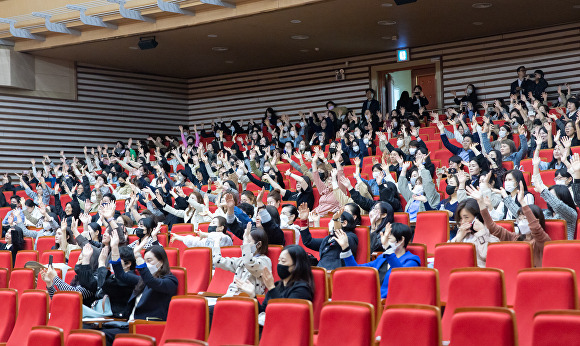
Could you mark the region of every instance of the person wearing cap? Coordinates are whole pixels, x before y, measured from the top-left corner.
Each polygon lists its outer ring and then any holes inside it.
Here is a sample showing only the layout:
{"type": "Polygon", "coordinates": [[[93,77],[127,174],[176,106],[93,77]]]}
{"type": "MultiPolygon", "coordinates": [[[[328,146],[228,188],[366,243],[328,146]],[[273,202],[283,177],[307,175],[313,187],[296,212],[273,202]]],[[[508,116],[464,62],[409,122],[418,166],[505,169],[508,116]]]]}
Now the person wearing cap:
{"type": "Polygon", "coordinates": [[[544,78],[544,74],[542,70],[535,70],[534,72],[534,76],[535,78],[533,82],[532,80],[530,91],[535,99],[540,100],[542,99],[542,93],[547,89],[548,85],[547,81],[544,78]]]}
{"type": "Polygon", "coordinates": [[[527,96],[531,90],[533,86],[533,82],[527,78],[525,66],[519,66],[516,71],[519,77],[515,81],[511,83],[510,94],[515,94],[519,96],[523,95],[527,96]]]}

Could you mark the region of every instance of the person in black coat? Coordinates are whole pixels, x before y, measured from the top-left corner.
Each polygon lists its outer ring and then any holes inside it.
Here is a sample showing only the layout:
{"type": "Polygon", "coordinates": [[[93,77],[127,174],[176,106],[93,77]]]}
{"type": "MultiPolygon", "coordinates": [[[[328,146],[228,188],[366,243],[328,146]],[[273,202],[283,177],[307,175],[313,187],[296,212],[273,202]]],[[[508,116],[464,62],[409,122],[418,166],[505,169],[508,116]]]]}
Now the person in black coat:
{"type": "Polygon", "coordinates": [[[370,111],[372,116],[376,116],[376,112],[380,112],[380,102],[375,99],[374,100],[375,95],[375,91],[373,89],[369,88],[365,90],[367,100],[363,101],[361,112],[361,113],[364,117],[366,110],[370,111]]]}
{"type": "Polygon", "coordinates": [[[527,96],[530,91],[532,91],[532,87],[534,82],[528,79],[527,72],[525,66],[519,66],[516,71],[518,75],[518,79],[511,83],[510,88],[510,96],[515,94],[519,96],[523,95],[527,96]]]}
{"type": "Polygon", "coordinates": [[[457,92],[456,91],[452,91],[452,93],[454,97],[454,102],[456,105],[460,105],[462,109],[466,109],[467,107],[467,102],[471,102],[471,103],[475,109],[477,102],[477,96],[475,86],[472,84],[468,84],[465,90],[465,94],[460,100],[457,96],[457,92]]]}
{"type": "Polygon", "coordinates": [[[535,80],[534,81],[530,81],[531,83],[529,84],[530,88],[530,92],[531,92],[533,97],[538,100],[542,100],[542,94],[546,89],[548,87],[548,83],[547,82],[544,78],[544,74],[542,70],[535,70],[534,73],[535,80]]]}
{"type": "Polygon", "coordinates": [[[412,99],[413,105],[412,111],[418,113],[419,113],[419,109],[422,107],[426,107],[429,103],[429,101],[425,95],[422,90],[422,88],[420,85],[416,85],[413,91],[413,95],[412,99]]]}
{"type": "Polygon", "coordinates": [[[297,174],[290,173],[290,177],[296,180],[296,190],[297,191],[293,192],[288,189],[281,188],[281,186],[274,182],[271,183],[272,187],[280,192],[281,197],[282,195],[282,200],[287,201],[296,201],[296,205],[300,205],[303,203],[307,203],[309,209],[314,209],[314,196],[311,182],[309,177],[305,175],[301,176],[295,175],[297,174]]]}

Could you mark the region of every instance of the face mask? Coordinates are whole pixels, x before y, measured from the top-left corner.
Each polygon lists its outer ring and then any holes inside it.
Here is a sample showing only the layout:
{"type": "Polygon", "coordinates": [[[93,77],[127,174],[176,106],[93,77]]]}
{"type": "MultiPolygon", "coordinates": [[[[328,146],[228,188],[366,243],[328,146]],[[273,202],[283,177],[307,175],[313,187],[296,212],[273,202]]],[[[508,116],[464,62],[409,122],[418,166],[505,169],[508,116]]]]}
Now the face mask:
{"type": "Polygon", "coordinates": [[[468,87],[466,92],[468,95],[472,93],[473,91],[474,90],[470,87],[468,87]]]}
{"type": "Polygon", "coordinates": [[[93,195],[92,195],[90,199],[90,200],[92,203],[96,203],[97,199],[97,197],[93,195]]]}
{"type": "Polygon", "coordinates": [[[364,140],[363,138],[363,142],[366,143],[364,144],[368,146],[369,144],[369,139],[365,138],[364,140]]]}
{"type": "Polygon", "coordinates": [[[328,110],[330,110],[334,109],[334,106],[330,105],[328,106],[328,110]]]}
{"type": "Polygon", "coordinates": [[[498,136],[501,138],[503,138],[507,135],[507,131],[504,129],[500,129],[502,130],[499,130],[498,136]]]}
{"type": "Polygon", "coordinates": [[[293,137],[297,136],[296,135],[295,131],[291,130],[293,131],[290,131],[290,135],[293,137]]]}
{"type": "Polygon", "coordinates": [[[157,266],[150,263],[148,263],[146,264],[148,269],[152,276],[153,275],[157,272],[158,269],[157,266]]]}
{"type": "Polygon", "coordinates": [[[289,266],[278,264],[277,267],[278,276],[283,280],[289,277],[290,275],[289,266]]]}
{"type": "Polygon", "coordinates": [[[372,173],[373,179],[377,180],[375,179],[377,179],[381,176],[380,173],[381,172],[374,172],[372,173]]]}
{"type": "Polygon", "coordinates": [[[319,174],[320,179],[324,181],[325,177],[324,173],[319,172],[318,174],[319,174]]]}
{"type": "Polygon", "coordinates": [[[410,179],[410,183],[413,185],[415,185],[417,178],[415,177],[411,177],[410,179]]]}
{"type": "Polygon", "coordinates": [[[403,146],[404,142],[402,139],[398,139],[396,143],[397,143],[397,147],[399,147],[399,148],[403,146]]]}
{"type": "Polygon", "coordinates": [[[287,226],[288,224],[288,216],[284,214],[280,214],[281,227],[282,226],[287,226]]]}
{"type": "Polygon", "coordinates": [[[264,169],[263,169],[265,173],[269,172],[270,168],[269,166],[264,166],[264,169]]]}
{"type": "Polygon", "coordinates": [[[48,222],[43,222],[43,229],[49,229],[50,227],[50,223],[48,222]]]}
{"type": "Polygon", "coordinates": [[[455,168],[449,168],[448,170],[449,174],[455,174],[457,173],[457,169],[455,168]]]}
{"type": "Polygon", "coordinates": [[[236,127],[232,126],[231,125],[230,130],[232,133],[235,132],[235,128],[236,127]]]}
{"type": "Polygon", "coordinates": [[[336,148],[332,147],[329,148],[329,153],[332,154],[336,153],[336,148]]]}
{"type": "Polygon", "coordinates": [[[243,170],[239,168],[236,170],[236,175],[239,177],[243,176],[244,174],[243,170]]]}
{"type": "Polygon", "coordinates": [[[217,164],[221,166],[222,165],[222,161],[218,159],[217,162],[217,164]]]}
{"type": "Polygon", "coordinates": [[[305,150],[305,145],[304,144],[300,144],[299,147],[300,150],[305,150]]]}
{"type": "Polygon", "coordinates": [[[216,232],[217,230],[217,226],[208,226],[208,231],[209,233],[216,232]]]}
{"type": "Polygon", "coordinates": [[[414,195],[422,195],[423,193],[423,186],[421,185],[416,185],[413,189],[412,191],[414,195]]]}
{"type": "Polygon", "coordinates": [[[360,150],[358,146],[353,146],[352,148],[354,152],[359,152],[359,150],[360,150]]]}
{"type": "Polygon", "coordinates": [[[398,246],[397,242],[388,242],[388,246],[394,251],[396,251],[398,247],[398,246]]]}
{"type": "Polygon", "coordinates": [[[123,187],[127,184],[125,183],[120,183],[119,181],[119,186],[122,187],[123,187]]]}
{"type": "Polygon", "coordinates": [[[417,149],[415,148],[409,148],[409,151],[410,155],[415,155],[417,149]]]}
{"type": "Polygon", "coordinates": [[[392,121],[392,125],[393,127],[397,127],[398,124],[397,121],[392,121]]]}
{"type": "Polygon", "coordinates": [[[522,234],[527,234],[531,231],[527,220],[520,220],[517,224],[519,231],[522,234]]]}
{"type": "Polygon", "coordinates": [[[140,239],[142,239],[144,236],[144,230],[141,228],[137,228],[135,231],[135,235],[140,239]]]}
{"type": "Polygon", "coordinates": [[[10,204],[11,209],[16,209],[17,208],[17,204],[13,203],[10,204]]]}
{"type": "Polygon", "coordinates": [[[300,124],[300,127],[305,127],[305,122],[301,121],[299,124],[300,124]]]}
{"type": "Polygon", "coordinates": [[[446,193],[451,196],[455,191],[456,190],[456,186],[452,186],[448,185],[446,187],[446,193]]]}
{"type": "Polygon", "coordinates": [[[514,182],[512,181],[506,181],[504,186],[505,190],[509,193],[513,192],[516,188],[516,186],[514,182]]]}
{"type": "Polygon", "coordinates": [[[409,121],[410,126],[415,126],[415,125],[414,121],[409,121]]]}
{"type": "Polygon", "coordinates": [[[565,179],[559,179],[561,180],[556,180],[556,185],[562,185],[566,186],[567,185],[565,179]]]}

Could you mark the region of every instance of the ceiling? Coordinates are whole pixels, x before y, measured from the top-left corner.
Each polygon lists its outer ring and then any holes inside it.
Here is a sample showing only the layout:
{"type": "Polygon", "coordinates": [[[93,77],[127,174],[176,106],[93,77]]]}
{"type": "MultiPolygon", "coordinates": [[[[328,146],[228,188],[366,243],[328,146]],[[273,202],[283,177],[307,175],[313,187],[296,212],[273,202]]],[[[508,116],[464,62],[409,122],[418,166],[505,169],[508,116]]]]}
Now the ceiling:
{"type": "Polygon", "coordinates": [[[33,54],[159,75],[188,78],[237,72],[367,54],[407,47],[413,47],[474,38],[574,22],[580,14],[580,0],[482,0],[492,3],[491,8],[477,9],[472,5],[480,0],[419,0],[414,3],[398,6],[391,0],[329,0],[312,4],[239,18],[156,33],[156,38],[159,44],[156,49],[144,51],[135,49],[139,36],[118,38],[103,41],[32,51],[33,54]],[[290,39],[294,35],[308,35],[308,39],[300,40],[290,39]],[[396,21],[395,25],[379,25],[378,21],[396,21]],[[226,47],[228,51],[214,51],[212,47],[226,47]],[[390,38],[395,35],[399,38],[395,42],[390,38]],[[301,20],[296,25],[290,21],[301,20]]]}

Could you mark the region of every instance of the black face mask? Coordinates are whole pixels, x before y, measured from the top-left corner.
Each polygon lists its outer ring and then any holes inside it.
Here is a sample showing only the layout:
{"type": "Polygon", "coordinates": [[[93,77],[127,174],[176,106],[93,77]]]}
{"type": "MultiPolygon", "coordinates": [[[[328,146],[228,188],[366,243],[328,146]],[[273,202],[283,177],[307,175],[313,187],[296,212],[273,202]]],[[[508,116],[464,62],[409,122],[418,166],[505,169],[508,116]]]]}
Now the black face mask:
{"type": "Polygon", "coordinates": [[[278,264],[277,267],[278,276],[283,280],[289,277],[290,275],[289,266],[278,264]]]}
{"type": "Polygon", "coordinates": [[[332,147],[330,148],[329,149],[329,153],[332,154],[336,153],[336,148],[332,147]]]}
{"type": "Polygon", "coordinates": [[[18,205],[14,203],[11,203],[10,206],[11,209],[16,209],[18,205]]]}
{"type": "Polygon", "coordinates": [[[135,235],[140,239],[142,239],[144,236],[144,230],[141,228],[137,228],[135,231],[135,235]]]}
{"type": "Polygon", "coordinates": [[[325,179],[325,174],[320,172],[318,173],[321,180],[324,181],[325,179]]]}
{"type": "Polygon", "coordinates": [[[448,185],[446,187],[446,193],[451,196],[455,191],[456,190],[456,186],[452,186],[448,185]]]}
{"type": "Polygon", "coordinates": [[[119,186],[122,187],[123,187],[127,184],[125,183],[120,183],[119,181],[119,186]]]}
{"type": "Polygon", "coordinates": [[[217,230],[217,226],[208,226],[208,231],[209,233],[216,232],[217,230]]]}

